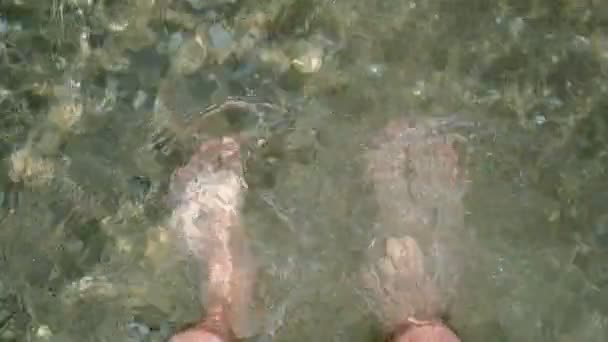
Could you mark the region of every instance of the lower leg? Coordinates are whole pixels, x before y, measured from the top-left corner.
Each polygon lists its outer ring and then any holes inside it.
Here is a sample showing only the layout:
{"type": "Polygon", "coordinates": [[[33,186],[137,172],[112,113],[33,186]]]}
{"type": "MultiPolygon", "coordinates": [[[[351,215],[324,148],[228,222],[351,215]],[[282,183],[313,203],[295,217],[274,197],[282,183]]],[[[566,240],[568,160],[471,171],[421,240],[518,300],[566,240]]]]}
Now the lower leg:
{"type": "Polygon", "coordinates": [[[390,122],[385,129],[378,134],[367,154],[368,176],[373,183],[380,209],[379,216],[387,236],[406,234],[402,238],[387,238],[384,254],[364,276],[365,286],[371,290],[374,300],[374,311],[378,312],[388,334],[385,340],[391,342],[455,342],[460,341],[456,334],[439,319],[445,308],[446,299],[426,270],[424,264],[425,257],[418,244],[432,245],[439,233],[447,228],[439,226],[447,222],[458,224],[464,212],[461,199],[463,188],[457,153],[450,138],[434,127],[435,123],[396,119],[390,122]]]}

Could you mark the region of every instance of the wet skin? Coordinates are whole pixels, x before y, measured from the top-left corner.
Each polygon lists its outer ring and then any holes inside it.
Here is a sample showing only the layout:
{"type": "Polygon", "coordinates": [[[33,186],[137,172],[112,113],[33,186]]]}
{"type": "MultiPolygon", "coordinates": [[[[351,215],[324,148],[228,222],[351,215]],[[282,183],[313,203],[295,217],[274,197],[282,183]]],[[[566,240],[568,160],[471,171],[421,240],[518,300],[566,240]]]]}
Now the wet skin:
{"type": "MultiPolygon", "coordinates": [[[[175,208],[171,223],[173,229],[180,235],[189,251],[208,272],[208,291],[201,296],[208,298],[207,315],[201,322],[173,336],[170,342],[230,342],[246,335],[243,323],[252,317],[244,317],[246,304],[250,300],[256,269],[250,264],[251,257],[240,221],[240,209],[246,185],[243,179],[238,140],[230,137],[205,142],[185,166],[177,170],[172,179],[170,198],[175,208]]],[[[461,340],[441,320],[436,318],[440,311],[439,296],[423,266],[423,254],[418,244],[412,237],[406,235],[399,238],[389,238],[386,242],[385,255],[363,274],[363,281],[368,288],[375,292],[387,325],[387,341],[400,342],[457,342],[461,340]],[[424,319],[417,319],[421,312],[424,319]]],[[[430,147],[437,156],[439,167],[429,176],[428,184],[448,189],[455,185],[457,174],[454,151],[449,144],[433,142],[437,145],[430,147]]],[[[392,172],[392,165],[378,164],[378,153],[370,158],[371,177],[381,191],[391,179],[393,173],[402,176],[404,172],[392,172]]],[[[406,148],[395,150],[396,140],[405,138],[394,132],[406,128],[412,125],[403,121],[389,123],[385,131],[389,143],[382,153],[398,152],[409,158],[410,141],[406,148]]],[[[396,188],[411,198],[424,189],[417,189],[408,182],[403,182],[403,188],[396,188]]],[[[412,217],[411,222],[424,221],[416,217],[412,217]]],[[[387,188],[388,193],[396,190],[387,188]]]]}

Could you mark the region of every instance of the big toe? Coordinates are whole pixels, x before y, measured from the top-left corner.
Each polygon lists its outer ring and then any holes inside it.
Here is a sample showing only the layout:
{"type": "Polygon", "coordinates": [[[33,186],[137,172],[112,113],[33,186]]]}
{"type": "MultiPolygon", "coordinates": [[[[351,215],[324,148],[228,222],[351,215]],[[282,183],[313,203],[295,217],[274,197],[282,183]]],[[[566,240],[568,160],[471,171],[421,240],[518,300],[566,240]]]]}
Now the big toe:
{"type": "Polygon", "coordinates": [[[394,267],[397,272],[413,277],[420,277],[424,275],[423,255],[416,241],[411,236],[405,236],[401,238],[389,238],[386,242],[386,256],[391,260],[394,267]]]}

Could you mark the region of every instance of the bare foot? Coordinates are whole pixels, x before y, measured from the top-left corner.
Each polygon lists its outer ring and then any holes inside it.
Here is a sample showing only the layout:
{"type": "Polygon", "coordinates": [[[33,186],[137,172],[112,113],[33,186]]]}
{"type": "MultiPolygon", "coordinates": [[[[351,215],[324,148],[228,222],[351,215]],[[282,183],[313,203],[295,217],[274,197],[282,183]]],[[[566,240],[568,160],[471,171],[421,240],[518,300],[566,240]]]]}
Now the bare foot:
{"type": "Polygon", "coordinates": [[[461,340],[446,326],[439,319],[440,314],[437,310],[441,307],[439,293],[431,280],[425,272],[423,264],[423,255],[418,245],[414,239],[408,236],[397,239],[392,237],[386,240],[385,249],[385,256],[379,259],[364,275],[364,285],[374,293],[376,300],[375,311],[380,313],[380,317],[388,336],[386,341],[413,342],[433,341],[442,342],[457,342],[461,340]]]}
{"type": "Polygon", "coordinates": [[[440,133],[433,122],[417,122],[405,120],[393,120],[374,141],[374,147],[367,153],[368,175],[373,182],[380,209],[379,216],[386,238],[383,256],[364,273],[364,284],[372,293],[374,311],[378,312],[391,341],[459,341],[455,334],[441,322],[440,318],[445,308],[445,293],[439,290],[438,285],[441,279],[455,280],[452,271],[457,269],[445,255],[446,247],[439,242],[459,233],[453,231],[461,226],[464,213],[462,202],[462,175],[458,166],[458,156],[453,146],[453,137],[440,133]],[[423,254],[420,243],[433,252],[430,257],[423,254]],[[427,268],[428,264],[434,265],[431,273],[427,268]]]}
{"type": "Polygon", "coordinates": [[[439,124],[432,121],[393,120],[375,138],[366,154],[367,176],[373,182],[377,200],[379,204],[381,221],[392,234],[402,234],[406,229],[409,235],[415,235],[417,240],[431,238],[438,228],[447,229],[459,226],[464,214],[462,199],[464,191],[463,173],[459,165],[459,157],[454,147],[460,136],[441,133],[439,124]]]}
{"type": "Polygon", "coordinates": [[[230,136],[204,143],[185,166],[177,170],[171,179],[170,200],[175,207],[171,221],[171,226],[184,241],[188,252],[202,267],[206,267],[206,279],[202,279],[201,283],[207,283],[207,292],[201,294],[201,298],[207,300],[207,317],[199,324],[173,337],[172,342],[201,341],[229,341],[237,337],[247,337],[251,332],[247,315],[252,294],[255,268],[252,263],[252,258],[240,220],[240,213],[245,187],[241,166],[239,142],[230,136]]]}
{"type": "Polygon", "coordinates": [[[390,238],[385,241],[385,256],[381,257],[364,275],[364,286],[371,291],[375,297],[374,310],[380,313],[380,317],[387,330],[391,330],[403,323],[414,320],[419,321],[430,321],[441,313],[436,312],[438,292],[432,282],[425,273],[423,255],[418,245],[414,239],[408,236],[400,238],[390,238]]]}

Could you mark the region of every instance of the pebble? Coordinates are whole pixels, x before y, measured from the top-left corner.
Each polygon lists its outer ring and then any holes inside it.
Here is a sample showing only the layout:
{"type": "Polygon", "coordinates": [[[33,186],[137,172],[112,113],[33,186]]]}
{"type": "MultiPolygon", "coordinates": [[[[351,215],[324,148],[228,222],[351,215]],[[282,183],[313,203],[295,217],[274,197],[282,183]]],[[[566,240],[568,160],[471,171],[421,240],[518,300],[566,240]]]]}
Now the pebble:
{"type": "Polygon", "coordinates": [[[201,10],[206,6],[207,6],[208,1],[206,0],[187,0],[187,1],[191,6],[194,10],[201,10]]]}
{"type": "Polygon", "coordinates": [[[369,76],[377,78],[383,77],[387,69],[385,65],[381,64],[368,64],[367,69],[369,76]]]}
{"type": "Polygon", "coordinates": [[[207,55],[207,49],[204,43],[201,39],[192,38],[183,42],[177,50],[173,60],[173,68],[178,74],[185,75],[190,75],[197,71],[204,63],[207,55]]]}
{"type": "Polygon", "coordinates": [[[297,48],[299,55],[293,59],[291,63],[294,68],[298,71],[302,73],[308,74],[313,73],[319,71],[322,65],[324,52],[322,47],[316,45],[311,43],[301,43],[297,48]]]}
{"type": "Polygon", "coordinates": [[[203,10],[209,8],[213,6],[217,6],[225,4],[230,4],[236,2],[236,0],[186,0],[191,6],[194,10],[198,11],[203,10]]]}
{"type": "Polygon", "coordinates": [[[146,325],[142,323],[132,321],[132,322],[127,323],[127,325],[129,337],[135,340],[142,341],[151,333],[151,329],[146,325]]]}
{"type": "Polygon", "coordinates": [[[183,43],[184,39],[183,34],[182,32],[175,32],[170,35],[170,36],[167,43],[167,52],[172,55],[176,53],[179,48],[183,43]]]}
{"type": "Polygon", "coordinates": [[[141,90],[137,90],[132,102],[132,105],[135,110],[141,109],[148,99],[148,96],[146,92],[140,89],[141,90]]]}
{"type": "Polygon", "coordinates": [[[231,33],[225,29],[223,25],[219,23],[216,23],[211,26],[208,31],[209,35],[210,43],[211,47],[218,49],[228,49],[232,46],[234,41],[233,37],[231,33]]]}
{"type": "Polygon", "coordinates": [[[608,250],[608,213],[599,217],[595,222],[593,226],[594,230],[594,234],[601,247],[608,250]]]}
{"type": "Polygon", "coordinates": [[[8,32],[8,22],[2,17],[0,17],[0,34],[3,34],[8,32]]]}
{"type": "Polygon", "coordinates": [[[40,325],[36,331],[36,337],[40,338],[41,339],[46,340],[50,339],[53,335],[53,334],[49,326],[45,325],[40,325]]]}
{"type": "Polygon", "coordinates": [[[130,196],[134,202],[139,203],[143,203],[151,187],[151,182],[149,178],[144,176],[132,176],[128,181],[128,191],[130,196]]]}

